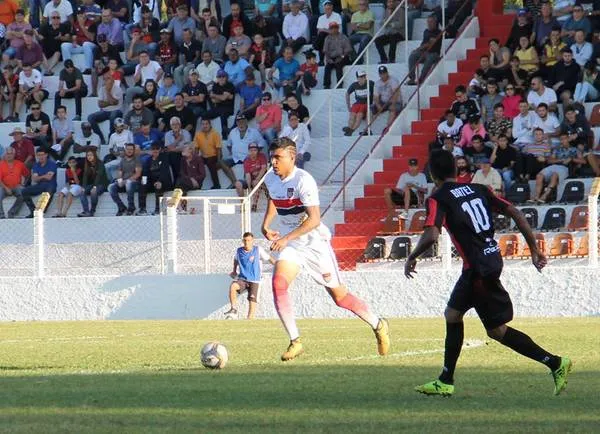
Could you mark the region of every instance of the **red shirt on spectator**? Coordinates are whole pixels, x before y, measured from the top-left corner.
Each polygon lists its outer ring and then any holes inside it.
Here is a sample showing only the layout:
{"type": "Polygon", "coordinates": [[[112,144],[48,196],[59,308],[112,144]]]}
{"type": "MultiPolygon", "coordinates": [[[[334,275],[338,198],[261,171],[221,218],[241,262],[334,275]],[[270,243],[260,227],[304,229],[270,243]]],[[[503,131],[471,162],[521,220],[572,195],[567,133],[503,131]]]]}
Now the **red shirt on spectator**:
{"type": "MultiPolygon", "coordinates": [[[[65,174],[67,183],[70,185],[76,184],[75,182],[73,173],[70,167],[68,169],[67,167],[65,174]]],[[[82,175],[82,169],[78,167],[77,167],[75,171],[79,180],[80,180],[81,183],[82,175]]]]}
{"type": "Polygon", "coordinates": [[[309,64],[305,63],[300,66],[300,71],[304,73],[305,72],[309,72],[316,78],[318,72],[318,68],[319,68],[318,64],[316,63],[312,65],[307,65],[309,64]]]}
{"type": "Polygon", "coordinates": [[[35,159],[35,150],[32,141],[24,137],[21,141],[17,142],[13,142],[10,146],[15,149],[15,159],[25,163],[28,157],[35,159]]]}
{"type": "Polygon", "coordinates": [[[505,96],[503,100],[502,99],[502,104],[504,108],[504,115],[508,118],[512,120],[520,113],[519,108],[519,104],[523,97],[519,95],[515,95],[511,96],[505,96]]]}
{"type": "Polygon", "coordinates": [[[267,160],[264,154],[259,152],[256,159],[253,160],[249,157],[246,158],[243,163],[244,170],[244,174],[250,174],[252,180],[255,180],[261,170],[267,167],[267,160]]]}
{"type": "Polygon", "coordinates": [[[239,19],[232,18],[231,24],[229,28],[229,36],[235,36],[235,33],[233,29],[239,26],[243,27],[243,24],[241,20],[239,19]]]}
{"type": "Polygon", "coordinates": [[[458,173],[457,174],[456,178],[456,182],[462,184],[467,184],[471,183],[473,176],[474,175],[470,172],[465,172],[464,174],[458,173]]]}
{"type": "MultiPolygon", "coordinates": [[[[75,19],[72,26],[73,28],[73,33],[76,37],[77,44],[81,45],[85,42],[93,42],[88,39],[83,29],[77,19],[75,19]]],[[[96,25],[94,19],[86,19],[84,26],[88,32],[96,33],[96,25]]]]}
{"type": "Polygon", "coordinates": [[[177,49],[174,43],[170,41],[167,43],[163,43],[162,41],[159,45],[159,56],[160,60],[162,63],[166,62],[171,59],[171,58],[177,54],[177,49]]]}
{"type": "Polygon", "coordinates": [[[28,177],[29,171],[23,162],[15,159],[11,165],[5,160],[0,161],[0,181],[7,187],[11,189],[16,187],[21,184],[21,177],[28,177]]]}

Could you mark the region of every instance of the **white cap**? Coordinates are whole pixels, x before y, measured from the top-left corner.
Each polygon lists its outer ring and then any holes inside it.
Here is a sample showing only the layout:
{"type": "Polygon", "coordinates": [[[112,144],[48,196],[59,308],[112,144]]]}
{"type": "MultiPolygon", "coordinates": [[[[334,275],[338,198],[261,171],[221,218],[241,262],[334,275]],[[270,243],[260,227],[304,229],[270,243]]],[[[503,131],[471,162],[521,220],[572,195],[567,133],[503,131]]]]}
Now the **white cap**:
{"type": "Polygon", "coordinates": [[[359,69],[356,73],[356,77],[366,76],[367,74],[367,72],[363,69],[359,69]]]}

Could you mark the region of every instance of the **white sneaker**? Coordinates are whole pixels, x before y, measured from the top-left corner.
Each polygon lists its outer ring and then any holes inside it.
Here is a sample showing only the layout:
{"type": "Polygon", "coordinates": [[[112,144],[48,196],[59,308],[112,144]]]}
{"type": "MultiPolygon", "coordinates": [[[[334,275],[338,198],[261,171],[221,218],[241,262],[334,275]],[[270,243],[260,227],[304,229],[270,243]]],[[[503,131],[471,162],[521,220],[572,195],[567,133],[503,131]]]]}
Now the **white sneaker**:
{"type": "Polygon", "coordinates": [[[398,218],[400,219],[407,220],[408,218],[408,213],[406,211],[402,211],[398,213],[398,218]]]}

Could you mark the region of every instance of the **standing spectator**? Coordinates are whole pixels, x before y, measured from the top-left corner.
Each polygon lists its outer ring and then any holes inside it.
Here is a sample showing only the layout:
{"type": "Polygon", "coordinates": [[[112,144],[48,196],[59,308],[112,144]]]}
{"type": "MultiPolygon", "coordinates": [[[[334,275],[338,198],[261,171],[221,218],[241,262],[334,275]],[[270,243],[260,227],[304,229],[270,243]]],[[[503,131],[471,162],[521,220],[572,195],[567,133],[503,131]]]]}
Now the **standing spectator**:
{"type": "Polygon", "coordinates": [[[209,95],[211,103],[211,109],[205,114],[203,119],[211,119],[220,118],[221,126],[221,132],[223,139],[226,139],[228,134],[228,117],[233,115],[234,111],[234,107],[235,87],[228,80],[227,73],[220,69],[217,75],[217,82],[214,83],[209,95]]]}
{"type": "Polygon", "coordinates": [[[566,20],[562,26],[562,32],[561,36],[568,46],[572,45],[575,40],[576,32],[580,30],[584,31],[585,35],[591,35],[592,31],[592,27],[591,23],[584,13],[583,6],[580,4],[575,4],[572,9],[572,16],[566,20]]]}
{"type": "Polygon", "coordinates": [[[41,106],[38,102],[31,105],[31,113],[27,115],[26,120],[27,136],[33,143],[36,147],[48,148],[53,136],[49,116],[45,113],[41,111],[41,106]]]}
{"type": "Polygon", "coordinates": [[[303,95],[310,95],[312,88],[316,87],[317,83],[318,65],[316,61],[316,54],[311,50],[304,52],[306,62],[300,66],[300,70],[296,74],[299,83],[296,92],[298,96],[303,95]]]}
{"type": "Polygon", "coordinates": [[[349,115],[348,126],[343,128],[344,134],[346,136],[351,136],[355,130],[359,128],[362,121],[367,116],[368,104],[369,101],[373,101],[374,83],[371,79],[367,81],[367,74],[365,70],[361,69],[356,72],[357,80],[349,86],[345,95],[347,109],[348,107],[349,115]],[[351,106],[350,100],[351,102],[350,95],[354,93],[354,102],[351,106]]]}
{"type": "Polygon", "coordinates": [[[496,104],[494,107],[494,112],[493,116],[490,120],[486,125],[486,130],[489,135],[489,138],[492,143],[496,144],[500,136],[504,135],[509,138],[512,138],[512,120],[504,116],[504,108],[502,104],[496,104]]]}
{"type": "Polygon", "coordinates": [[[205,178],[205,166],[202,157],[195,153],[193,145],[186,145],[182,152],[182,158],[179,172],[179,176],[176,180],[174,188],[183,190],[183,195],[186,196],[189,191],[202,189],[202,185],[205,178]]]}
{"type": "Polygon", "coordinates": [[[118,207],[117,216],[121,216],[125,214],[129,215],[133,215],[135,211],[134,196],[135,192],[138,188],[142,172],[142,166],[140,158],[135,155],[135,145],[132,143],[128,143],[125,148],[125,152],[124,156],[121,160],[117,174],[117,178],[113,183],[109,185],[108,190],[112,199],[118,207]],[[123,203],[118,194],[124,191],[127,193],[127,208],[123,203]]]}
{"type": "Polygon", "coordinates": [[[58,106],[55,112],[56,116],[52,123],[52,135],[53,133],[52,145],[49,152],[57,163],[62,162],[67,153],[68,153],[74,142],[73,137],[74,128],[71,120],[67,119],[67,110],[65,106],[58,106]]]}
{"type": "Polygon", "coordinates": [[[288,113],[288,124],[284,127],[278,137],[285,137],[289,138],[295,142],[297,151],[296,162],[297,167],[304,168],[304,163],[310,161],[311,155],[309,152],[311,141],[310,132],[305,124],[300,122],[298,113],[292,112],[288,113]]]}
{"type": "Polygon", "coordinates": [[[112,46],[118,47],[119,51],[123,51],[124,47],[123,32],[122,25],[119,19],[113,16],[113,11],[109,8],[104,8],[101,13],[101,21],[97,28],[97,36],[104,35],[108,41],[112,46]]]}
{"type": "Polygon", "coordinates": [[[423,204],[425,195],[428,190],[426,176],[419,170],[417,158],[410,158],[408,171],[402,174],[399,178],[396,187],[391,188],[389,187],[384,190],[384,197],[388,211],[388,215],[387,219],[390,223],[394,217],[396,206],[403,206],[404,210],[399,213],[398,218],[407,219],[408,215],[408,211],[411,205],[415,205],[419,207],[423,204]]]}
{"type": "Polygon", "coordinates": [[[527,102],[529,103],[531,108],[535,110],[542,103],[546,104],[548,108],[552,111],[557,111],[557,96],[555,91],[551,88],[545,86],[543,81],[541,77],[534,77],[531,82],[531,90],[527,96],[527,102]]]}
{"type": "Polygon", "coordinates": [[[31,169],[35,161],[35,151],[33,143],[29,138],[25,137],[24,133],[20,127],[15,127],[9,136],[13,137],[13,141],[10,146],[12,148],[15,150],[15,159],[16,159],[24,163],[27,168],[31,169]]]}
{"type": "Polygon", "coordinates": [[[23,39],[24,43],[16,50],[15,58],[17,66],[24,69],[24,65],[31,65],[31,67],[39,69],[44,61],[43,51],[41,47],[34,39],[34,32],[31,28],[23,32],[23,39]]]}
{"type": "Polygon", "coordinates": [[[282,110],[279,104],[274,104],[272,101],[272,96],[270,92],[264,92],[261,99],[262,103],[257,109],[256,114],[256,119],[260,132],[268,143],[271,143],[279,134],[281,130],[282,110]]]}
{"type": "Polygon", "coordinates": [[[487,93],[481,97],[481,112],[483,119],[484,123],[486,123],[492,119],[493,115],[494,107],[499,104],[501,105],[503,98],[498,92],[498,86],[495,80],[491,79],[486,85],[487,93]]]}
{"type": "Polygon", "coordinates": [[[57,167],[56,163],[52,160],[48,158],[48,150],[44,147],[40,147],[36,152],[36,157],[37,161],[33,166],[31,170],[32,175],[31,179],[34,184],[15,191],[16,199],[11,209],[8,211],[9,217],[13,217],[17,215],[24,202],[28,208],[30,212],[27,218],[33,218],[33,214],[35,207],[32,198],[42,193],[47,192],[52,195],[56,192],[57,184],[56,179],[57,167]]]}
{"type": "Polygon", "coordinates": [[[231,154],[231,158],[227,165],[232,168],[234,165],[243,163],[248,154],[248,150],[249,144],[254,143],[258,144],[263,149],[267,144],[262,136],[257,129],[248,127],[248,121],[245,115],[239,113],[236,117],[236,127],[231,130],[227,142],[227,147],[231,154]]]}
{"type": "Polygon", "coordinates": [[[479,114],[479,108],[475,100],[468,97],[467,92],[465,87],[461,85],[456,87],[455,91],[455,95],[456,99],[452,104],[451,109],[455,116],[459,119],[465,124],[471,116],[479,114]]]}
{"type": "Polygon", "coordinates": [[[105,68],[102,72],[103,80],[103,84],[100,90],[98,101],[99,111],[93,113],[88,116],[88,120],[91,124],[94,132],[98,135],[102,143],[106,143],[105,137],[99,127],[99,123],[109,120],[111,135],[114,130],[114,124],[116,119],[122,117],[123,114],[121,110],[123,98],[123,93],[120,86],[113,78],[109,69],[105,68]]]}
{"type": "Polygon", "coordinates": [[[568,92],[570,96],[574,95],[576,85],[579,81],[581,71],[580,67],[573,59],[573,54],[570,48],[566,48],[562,50],[562,60],[553,67],[548,80],[557,95],[562,96],[563,92],[568,92]]]}
{"type": "MultiPolygon", "coordinates": [[[[61,23],[66,23],[72,20],[74,11],[71,3],[67,0],[53,0],[46,3],[43,9],[43,16],[45,20],[43,20],[47,22],[52,13],[56,11],[60,14],[61,19],[61,23]]],[[[39,21],[37,18],[37,13],[34,13],[30,21],[33,28],[39,28],[39,21]]],[[[35,0],[30,0],[30,8],[32,1],[35,5],[35,0]]],[[[30,9],[33,11],[37,11],[35,7],[30,9]]]]}
{"type": "Polygon", "coordinates": [[[134,81],[137,85],[129,88],[126,93],[125,100],[125,106],[128,107],[135,95],[143,93],[144,90],[141,86],[149,79],[151,79],[158,83],[162,77],[164,72],[159,63],[155,61],[151,61],[148,52],[144,50],[139,55],[139,64],[135,67],[134,81]]]}
{"type": "Polygon", "coordinates": [[[209,93],[213,85],[216,81],[217,74],[220,69],[219,64],[214,61],[212,57],[211,51],[205,50],[202,54],[202,62],[195,68],[198,73],[200,82],[202,82],[206,87],[209,93]]]}
{"type": "Polygon", "coordinates": [[[437,128],[437,132],[438,142],[442,143],[444,138],[450,136],[457,142],[460,138],[460,133],[463,126],[464,125],[461,119],[456,117],[455,113],[451,110],[447,110],[445,113],[445,120],[439,123],[437,128]]]}
{"type": "Polygon", "coordinates": [[[497,196],[502,195],[503,192],[502,187],[502,179],[498,171],[492,169],[490,159],[485,158],[480,161],[480,169],[477,170],[472,180],[472,184],[473,183],[481,184],[489,187],[497,196]]]}
{"type": "Polygon", "coordinates": [[[131,133],[133,134],[137,132],[141,129],[142,124],[152,124],[154,120],[153,112],[143,105],[143,100],[142,96],[138,94],[133,99],[133,105],[132,110],[126,113],[124,119],[125,123],[129,125],[131,133]]]}
{"type": "Polygon", "coordinates": [[[234,35],[233,28],[237,24],[241,23],[244,29],[243,33],[250,36],[253,35],[253,27],[251,22],[248,18],[242,11],[240,3],[232,3],[230,9],[231,13],[223,19],[223,34],[227,37],[234,35]]]}
{"type": "MultiPolygon", "coordinates": [[[[96,48],[94,42],[96,38],[96,24],[94,20],[86,17],[84,7],[79,7],[76,19],[73,23],[72,41],[62,43],[61,46],[62,57],[63,61],[71,59],[71,54],[79,54],[83,53],[85,58],[85,69],[84,74],[90,74],[93,66],[94,52],[96,48]]],[[[67,0],[60,0],[64,2],[67,0]]]]}
{"type": "Polygon", "coordinates": [[[177,45],[181,45],[183,41],[183,33],[185,29],[194,30],[194,32],[196,28],[196,24],[193,18],[188,15],[188,7],[184,4],[180,4],[177,8],[177,16],[172,18],[169,22],[168,29],[173,35],[173,40],[177,45]]]}
{"type": "Polygon", "coordinates": [[[17,122],[19,121],[19,113],[24,102],[28,107],[35,103],[41,105],[42,101],[48,98],[48,91],[42,88],[42,75],[37,69],[33,69],[31,65],[25,64],[19,74],[19,81],[18,79],[19,89],[16,99],[15,111],[13,119],[17,122]]]}
{"type": "Polygon", "coordinates": [[[333,21],[338,24],[338,31],[342,24],[342,17],[336,12],[334,12],[334,7],[331,0],[324,0],[323,5],[324,13],[318,19],[316,27],[317,33],[316,39],[313,45],[314,49],[318,51],[319,55],[319,66],[324,66],[324,58],[325,60],[323,49],[325,40],[330,33],[330,25],[333,21]]]}
{"type": "Polygon", "coordinates": [[[575,61],[579,66],[583,68],[591,59],[593,54],[593,47],[591,43],[585,40],[585,34],[583,30],[577,30],[575,33],[574,43],[570,46],[575,61]]]}
{"type": "MultiPolygon", "coordinates": [[[[23,162],[15,159],[16,151],[12,146],[6,149],[4,157],[0,162],[0,219],[6,218],[3,206],[3,199],[8,196],[16,196],[18,191],[21,191],[24,187],[29,174],[29,171],[23,162]]],[[[13,218],[14,214],[9,211],[8,216],[9,218],[13,218]]]]}
{"type": "Polygon", "coordinates": [[[404,8],[400,8],[400,10],[396,12],[395,11],[398,5],[398,0],[387,0],[383,22],[390,19],[380,36],[376,37],[375,43],[380,59],[380,63],[396,63],[396,50],[398,42],[405,40],[404,15],[404,8]],[[385,54],[385,47],[389,44],[389,54],[385,54]]]}
{"type": "Polygon", "coordinates": [[[418,83],[422,83],[431,69],[439,59],[442,42],[441,31],[439,28],[437,20],[434,16],[429,16],[427,20],[427,28],[423,33],[423,40],[421,44],[417,49],[413,51],[409,57],[409,80],[408,85],[415,85],[416,69],[417,64],[422,62],[423,64],[418,83]]]}
{"type": "MultiPolygon", "coordinates": [[[[386,66],[381,64],[378,68],[379,80],[375,83],[374,98],[374,102],[371,107],[372,112],[374,113],[376,118],[383,112],[388,111],[389,113],[386,128],[385,126],[384,133],[386,132],[394,121],[397,115],[402,110],[402,105],[400,91],[400,83],[395,77],[390,76],[386,66]]],[[[364,130],[361,134],[366,132],[364,130]]]]}
{"type": "Polygon", "coordinates": [[[477,136],[484,138],[487,136],[487,133],[479,115],[472,115],[464,126],[461,130],[461,135],[460,139],[456,145],[462,148],[470,147],[472,143],[473,138],[477,136]]]}
{"type": "Polygon", "coordinates": [[[455,162],[456,160],[457,173],[456,182],[460,184],[467,184],[471,183],[473,177],[473,173],[471,172],[469,163],[466,157],[462,156],[463,157],[456,157],[455,162]]]}
{"type": "Polygon", "coordinates": [[[153,215],[160,215],[160,200],[164,193],[173,188],[173,182],[167,153],[161,153],[161,146],[157,143],[153,143],[150,148],[150,158],[146,164],[143,173],[142,179],[139,188],[138,200],[139,202],[139,210],[137,214],[142,216],[147,214],[146,207],[147,192],[155,192],[155,206],[153,215]]]}
{"type": "Polygon", "coordinates": [[[231,57],[230,53],[233,49],[237,50],[240,57],[246,60],[250,59],[249,58],[249,51],[252,44],[252,41],[247,35],[243,34],[243,26],[241,24],[234,26],[234,35],[229,38],[225,48],[225,54],[229,57],[231,57]]]}
{"type": "Polygon", "coordinates": [[[335,69],[336,73],[337,83],[340,81],[343,75],[343,67],[351,62],[350,57],[353,50],[350,39],[339,31],[339,25],[335,22],[330,22],[330,33],[325,39],[323,49],[323,53],[325,57],[324,86],[325,90],[331,88],[331,72],[335,69]]]}
{"type": "Polygon", "coordinates": [[[31,24],[25,21],[24,13],[23,9],[17,9],[15,12],[15,19],[6,28],[6,32],[5,39],[9,41],[9,46],[3,53],[2,61],[5,65],[9,60],[15,57],[18,48],[24,44],[24,31],[32,29],[31,24]]]}
{"type": "Polygon", "coordinates": [[[287,47],[291,48],[294,54],[301,49],[307,42],[306,38],[309,33],[309,23],[308,18],[300,9],[300,2],[297,0],[292,0],[290,4],[291,12],[285,16],[284,20],[283,20],[282,33],[285,39],[282,44],[282,54],[287,47]]]}
{"type": "Polygon", "coordinates": [[[294,92],[296,88],[296,75],[300,68],[298,61],[293,58],[293,51],[291,47],[285,47],[283,51],[283,56],[277,59],[273,65],[273,68],[269,70],[268,77],[268,82],[270,86],[276,89],[281,89],[281,93],[285,95],[290,92],[294,92]],[[274,70],[279,70],[279,76],[277,80],[274,79],[274,70]]]}
{"type": "Polygon", "coordinates": [[[179,89],[183,89],[185,85],[189,82],[188,78],[191,71],[195,69],[197,64],[199,64],[201,60],[201,45],[193,37],[193,32],[189,29],[185,29],[183,33],[183,41],[179,49],[179,66],[176,67],[174,72],[175,82],[179,89]]]}
{"type": "MultiPolygon", "coordinates": [[[[218,176],[218,170],[222,168],[227,175],[229,168],[222,162],[222,143],[221,138],[217,132],[212,127],[210,120],[206,119],[202,119],[201,124],[201,129],[196,135],[194,139],[196,149],[202,157],[205,165],[208,167],[211,177],[213,186],[212,189],[221,189],[220,182],[218,176]]],[[[236,181],[234,176],[232,183],[236,181]]]]}
{"type": "MultiPolygon", "coordinates": [[[[243,197],[245,189],[252,190],[260,181],[265,174],[268,168],[266,156],[260,151],[260,146],[256,143],[250,143],[248,146],[248,154],[244,161],[244,179],[236,181],[235,186],[238,196],[243,197]]],[[[252,197],[251,211],[256,213],[259,196],[258,192],[252,197]]]]}
{"type": "Polygon", "coordinates": [[[64,42],[69,42],[72,40],[71,31],[71,27],[69,23],[60,23],[60,16],[58,12],[53,12],[50,18],[50,22],[43,25],[36,34],[37,39],[41,41],[41,45],[44,57],[44,68],[46,72],[46,75],[53,75],[53,69],[58,65],[61,54],[61,44],[64,42]]]}
{"type": "Polygon", "coordinates": [[[352,33],[350,37],[350,41],[353,47],[357,44],[359,44],[358,50],[357,52],[359,57],[358,64],[363,64],[362,53],[373,36],[375,20],[373,13],[369,8],[368,0],[359,0],[358,5],[358,11],[352,14],[351,23],[350,28],[351,26],[352,33]]]}
{"type": "Polygon", "coordinates": [[[245,59],[240,57],[238,53],[237,49],[234,48],[229,51],[229,60],[225,62],[223,70],[227,73],[229,81],[233,84],[236,89],[244,82],[246,76],[254,73],[254,69],[252,67],[245,59]]]}
{"type": "Polygon", "coordinates": [[[74,197],[78,197],[83,193],[83,189],[81,185],[81,182],[83,171],[77,164],[76,158],[72,156],[68,160],[65,175],[65,185],[58,194],[57,213],[52,217],[66,217],[69,209],[72,204],[74,197]],[[66,197],[66,203],[63,209],[63,203],[66,197]]]}
{"type": "Polygon", "coordinates": [[[160,32],[160,40],[156,59],[162,69],[166,73],[173,73],[177,61],[178,53],[178,48],[172,38],[171,30],[167,28],[163,28],[160,32]]]}
{"type": "Polygon", "coordinates": [[[272,49],[265,41],[265,39],[262,34],[256,33],[254,36],[254,41],[250,48],[248,61],[255,69],[259,70],[263,87],[266,82],[266,72],[267,68],[271,68],[273,65],[274,53],[272,49]]]}
{"type": "Polygon", "coordinates": [[[54,113],[61,104],[63,98],[75,98],[76,114],[73,120],[76,121],[81,121],[82,105],[82,97],[87,96],[88,90],[87,85],[84,83],[81,71],[74,66],[73,62],[69,59],[64,62],[64,69],[60,71],[58,90],[55,94],[54,113]]]}
{"type": "Polygon", "coordinates": [[[534,126],[537,120],[537,114],[529,109],[529,104],[524,100],[519,103],[520,113],[513,120],[512,134],[513,134],[515,144],[520,150],[527,144],[533,142],[533,134],[534,126]]]}
{"type": "Polygon", "coordinates": [[[262,92],[260,86],[256,85],[254,74],[250,74],[246,76],[245,83],[240,86],[238,90],[240,97],[240,106],[239,113],[244,115],[247,119],[252,120],[256,115],[256,111],[261,102],[262,92]]]}
{"type": "Polygon", "coordinates": [[[82,212],[78,214],[78,217],[93,217],[96,211],[98,199],[106,190],[108,184],[108,180],[104,164],[98,158],[95,150],[88,150],[86,154],[81,185],[83,190],[80,197],[82,208],[82,212]],[[87,195],[90,195],[91,209],[88,200],[87,195]]]}
{"type": "Polygon", "coordinates": [[[182,91],[184,101],[189,109],[191,110],[195,118],[201,118],[207,111],[208,90],[206,85],[199,80],[199,75],[197,69],[192,69],[189,73],[189,82],[184,87],[182,91]]]}
{"type": "MultiPolygon", "coordinates": [[[[202,45],[202,49],[203,53],[207,51],[211,53],[212,59],[213,60],[220,64],[222,64],[224,60],[225,50],[227,40],[224,36],[220,34],[217,25],[212,25],[208,27],[208,37],[204,39],[202,45]]],[[[204,59],[204,53],[203,55],[203,61],[204,59]]]]}
{"type": "Polygon", "coordinates": [[[504,113],[507,118],[511,120],[519,114],[519,105],[522,99],[520,95],[515,95],[515,86],[512,84],[508,84],[505,88],[505,96],[502,102],[502,105],[504,109],[504,113]]]}
{"type": "Polygon", "coordinates": [[[500,134],[494,146],[490,159],[493,168],[499,172],[503,180],[504,190],[508,191],[513,182],[515,175],[515,167],[518,157],[516,149],[509,145],[509,141],[507,136],[503,134],[500,134]]]}

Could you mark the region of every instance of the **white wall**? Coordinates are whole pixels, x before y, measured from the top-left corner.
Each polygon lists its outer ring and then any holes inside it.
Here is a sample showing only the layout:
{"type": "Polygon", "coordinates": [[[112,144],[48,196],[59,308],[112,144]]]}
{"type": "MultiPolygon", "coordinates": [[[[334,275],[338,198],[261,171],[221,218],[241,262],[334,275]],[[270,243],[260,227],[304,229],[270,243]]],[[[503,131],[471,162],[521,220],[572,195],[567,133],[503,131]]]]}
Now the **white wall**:
{"type": "MultiPolygon", "coordinates": [[[[50,277],[41,280],[21,277],[0,278],[0,321],[50,320],[145,319],[184,319],[221,318],[227,303],[227,288],[231,279],[224,275],[158,276],[154,275],[126,276],[50,277]]],[[[539,274],[531,266],[506,268],[503,281],[513,299],[516,316],[579,316],[600,315],[600,284],[597,279],[598,271],[582,267],[552,267],[539,274]]],[[[396,270],[371,272],[344,272],[345,281],[354,293],[364,298],[379,315],[390,317],[428,317],[441,315],[449,294],[460,271],[457,267],[449,272],[439,272],[431,268],[423,268],[415,280],[405,280],[400,268],[396,270]]],[[[291,289],[298,318],[348,317],[348,313],[336,307],[328,298],[324,290],[305,277],[300,277],[291,289]]],[[[258,318],[276,318],[271,297],[269,276],[265,276],[259,298],[258,318]]],[[[245,300],[240,306],[245,312],[245,300]]]]}

